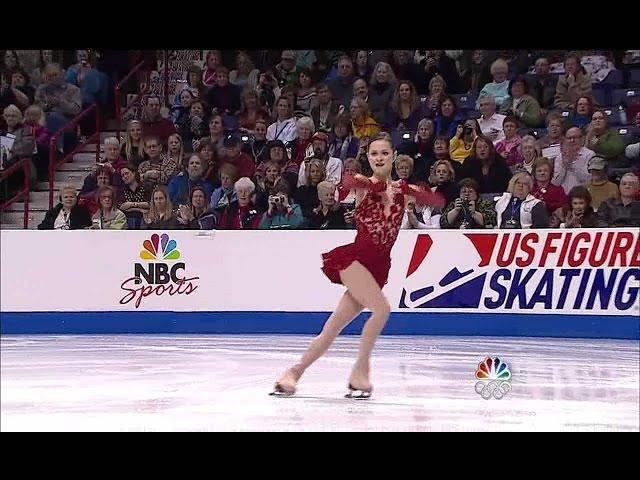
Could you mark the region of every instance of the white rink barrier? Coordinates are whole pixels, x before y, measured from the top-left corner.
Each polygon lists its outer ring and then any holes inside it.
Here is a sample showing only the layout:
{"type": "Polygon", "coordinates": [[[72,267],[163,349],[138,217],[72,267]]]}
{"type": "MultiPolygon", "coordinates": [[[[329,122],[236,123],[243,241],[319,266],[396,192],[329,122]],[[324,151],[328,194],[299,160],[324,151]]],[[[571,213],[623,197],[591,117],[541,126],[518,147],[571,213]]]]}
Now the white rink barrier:
{"type": "MultiPolygon", "coordinates": [[[[1,333],[159,333],[176,332],[215,333],[317,333],[345,288],[331,283],[321,271],[321,253],[354,240],[355,231],[63,231],[1,231],[1,333]]],[[[393,309],[385,334],[513,335],[626,338],[640,338],[640,237],[638,229],[577,229],[573,230],[454,230],[402,231],[392,252],[392,268],[384,290],[393,309]]],[[[357,333],[367,315],[362,314],[346,333],[357,333]]]]}

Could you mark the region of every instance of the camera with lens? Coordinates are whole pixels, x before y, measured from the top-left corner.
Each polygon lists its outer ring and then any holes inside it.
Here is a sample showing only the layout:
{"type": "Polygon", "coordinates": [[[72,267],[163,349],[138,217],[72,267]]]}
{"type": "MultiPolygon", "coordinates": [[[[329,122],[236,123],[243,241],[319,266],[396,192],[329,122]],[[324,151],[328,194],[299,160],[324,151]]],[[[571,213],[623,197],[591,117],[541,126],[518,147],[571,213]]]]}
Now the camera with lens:
{"type": "Polygon", "coordinates": [[[470,135],[472,133],[473,129],[472,127],[465,125],[463,128],[463,135],[470,135]]]}

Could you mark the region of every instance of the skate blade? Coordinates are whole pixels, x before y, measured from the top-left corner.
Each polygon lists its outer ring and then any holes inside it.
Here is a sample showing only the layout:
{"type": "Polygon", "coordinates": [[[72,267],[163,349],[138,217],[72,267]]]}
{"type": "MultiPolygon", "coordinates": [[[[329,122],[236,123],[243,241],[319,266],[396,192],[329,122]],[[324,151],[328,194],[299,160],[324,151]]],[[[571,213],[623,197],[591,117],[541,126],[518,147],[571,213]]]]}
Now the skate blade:
{"type": "Polygon", "coordinates": [[[269,393],[270,396],[283,397],[290,397],[294,395],[296,390],[292,391],[288,391],[284,389],[278,385],[276,385],[274,389],[271,393],[269,393]]]}
{"type": "Polygon", "coordinates": [[[350,390],[345,396],[345,398],[349,399],[360,400],[366,400],[371,398],[371,392],[369,391],[355,390],[350,390]]]}

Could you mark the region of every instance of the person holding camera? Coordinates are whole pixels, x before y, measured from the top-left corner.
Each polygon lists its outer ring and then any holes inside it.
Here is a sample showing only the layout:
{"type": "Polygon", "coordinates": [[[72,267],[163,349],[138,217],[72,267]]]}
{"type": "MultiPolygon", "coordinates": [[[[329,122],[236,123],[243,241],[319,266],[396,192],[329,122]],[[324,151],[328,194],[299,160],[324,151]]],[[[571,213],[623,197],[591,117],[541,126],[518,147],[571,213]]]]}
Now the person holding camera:
{"type": "Polygon", "coordinates": [[[300,228],[304,222],[304,218],[300,206],[294,203],[292,205],[289,195],[290,188],[287,181],[281,178],[277,182],[274,187],[274,194],[268,196],[268,207],[267,211],[263,216],[259,228],[262,229],[293,229],[300,228]]]}
{"type": "Polygon", "coordinates": [[[455,161],[461,164],[471,153],[476,139],[480,133],[480,127],[476,119],[466,119],[464,123],[457,126],[455,136],[450,140],[449,147],[450,156],[451,160],[455,161]]]}
{"type": "Polygon", "coordinates": [[[440,218],[440,227],[444,229],[474,229],[485,228],[490,225],[495,225],[496,219],[496,214],[492,202],[481,198],[479,194],[479,184],[475,179],[469,178],[465,178],[459,182],[460,195],[445,208],[440,218]]]}
{"type": "Polygon", "coordinates": [[[259,75],[259,82],[255,89],[259,99],[259,104],[269,112],[271,112],[277,99],[281,96],[281,90],[275,77],[272,70],[268,69],[259,75]]]}

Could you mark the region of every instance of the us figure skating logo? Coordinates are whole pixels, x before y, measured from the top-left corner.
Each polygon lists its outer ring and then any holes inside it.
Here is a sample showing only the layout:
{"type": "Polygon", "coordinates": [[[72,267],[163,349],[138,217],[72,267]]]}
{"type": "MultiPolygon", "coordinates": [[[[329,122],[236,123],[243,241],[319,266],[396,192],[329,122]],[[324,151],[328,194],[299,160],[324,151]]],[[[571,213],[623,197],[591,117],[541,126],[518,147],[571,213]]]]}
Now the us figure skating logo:
{"type": "Polygon", "coordinates": [[[466,310],[493,311],[600,313],[622,312],[640,316],[640,236],[638,232],[622,231],[508,231],[468,233],[446,232],[417,235],[398,303],[402,309],[436,309],[462,312],[466,310]]]}
{"type": "Polygon", "coordinates": [[[479,363],[478,368],[475,373],[475,378],[479,380],[475,385],[475,390],[483,399],[487,400],[491,398],[500,399],[512,390],[510,381],[512,376],[507,364],[497,357],[486,357],[483,361],[479,363]]]}
{"type": "Polygon", "coordinates": [[[399,308],[478,308],[488,272],[490,261],[498,235],[470,234],[451,236],[450,241],[434,243],[429,234],[421,234],[417,238],[406,275],[405,288],[403,288],[399,304],[399,308]],[[456,253],[469,252],[469,240],[478,254],[475,259],[471,254],[461,255],[456,253]],[[419,275],[412,275],[418,270],[419,275]],[[430,260],[425,262],[428,254],[430,260]],[[425,280],[430,283],[425,286],[425,280]],[[420,269],[424,262],[425,267],[420,269]]]}
{"type": "Polygon", "coordinates": [[[162,296],[165,292],[168,296],[181,295],[190,295],[198,288],[195,282],[199,277],[186,278],[186,266],[184,262],[173,262],[182,258],[176,239],[170,239],[169,234],[163,233],[162,235],[154,234],[142,244],[142,249],[139,253],[139,259],[148,261],[143,263],[138,262],[134,263],[134,275],[121,283],[121,289],[127,292],[120,300],[120,304],[126,304],[135,299],[134,307],[139,308],[143,298],[153,295],[162,296]]]}

